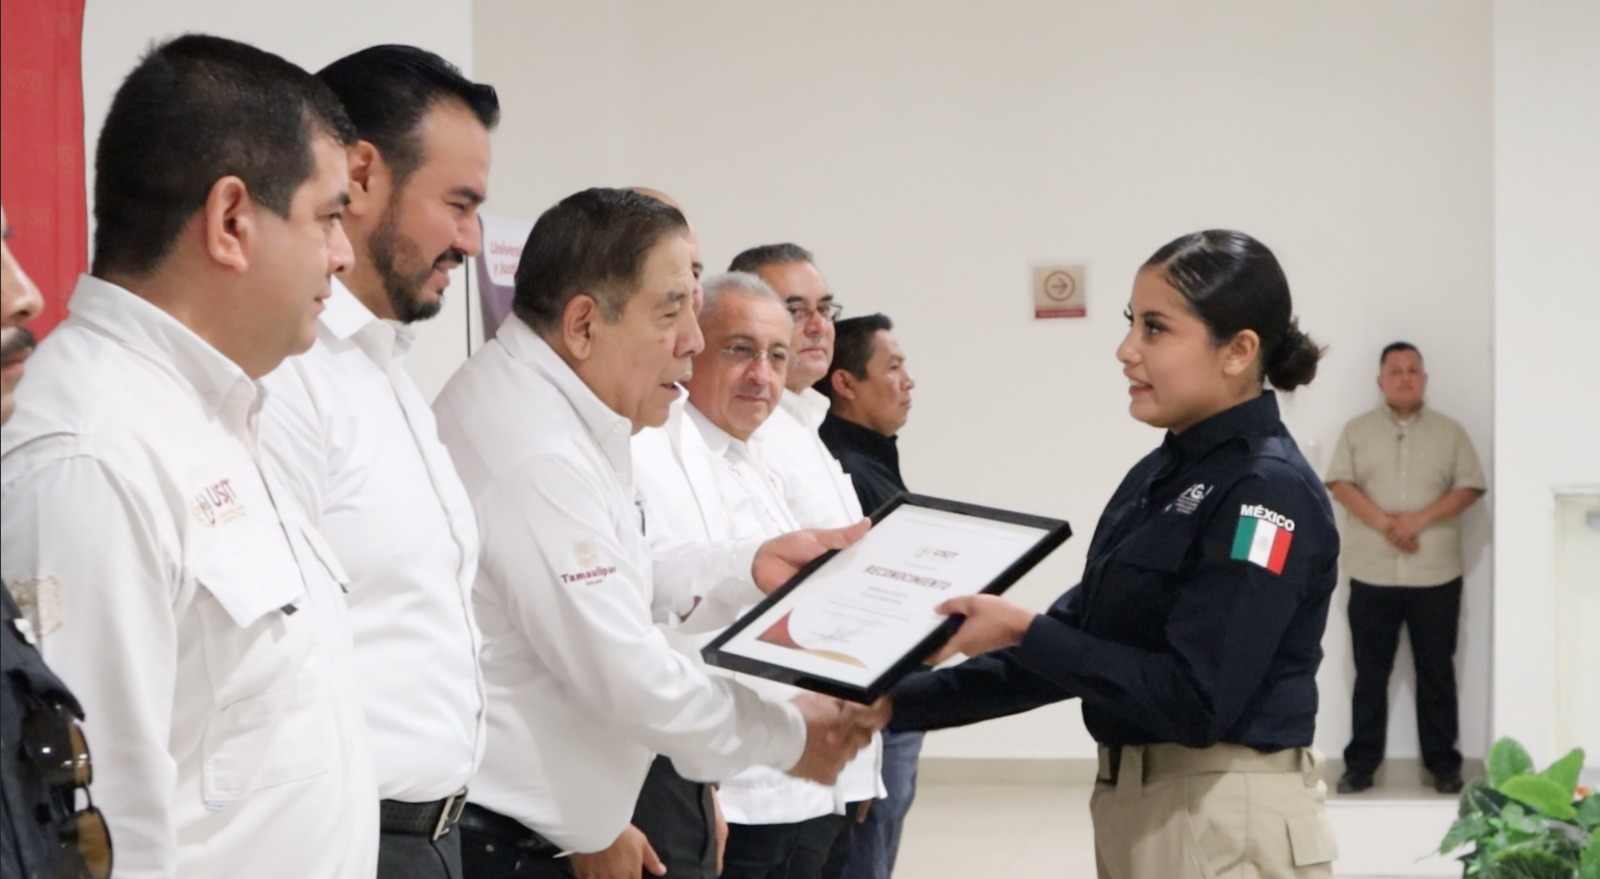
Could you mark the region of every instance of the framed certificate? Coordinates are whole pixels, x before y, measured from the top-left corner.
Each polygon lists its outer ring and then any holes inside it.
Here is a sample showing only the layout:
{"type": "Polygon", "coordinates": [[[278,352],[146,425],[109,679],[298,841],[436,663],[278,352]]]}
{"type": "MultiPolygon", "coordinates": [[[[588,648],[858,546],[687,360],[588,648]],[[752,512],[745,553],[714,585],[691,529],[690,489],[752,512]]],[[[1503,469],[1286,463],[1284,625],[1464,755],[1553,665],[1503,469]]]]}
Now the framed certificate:
{"type": "Polygon", "coordinates": [[[855,545],[820,556],[708,644],[702,651],[706,663],[862,703],[870,703],[945,642],[960,624],[960,619],[939,615],[933,609],[949,598],[980,593],[1001,594],[1066,540],[1072,534],[1067,522],[902,492],[872,515],[874,526],[855,545]]]}

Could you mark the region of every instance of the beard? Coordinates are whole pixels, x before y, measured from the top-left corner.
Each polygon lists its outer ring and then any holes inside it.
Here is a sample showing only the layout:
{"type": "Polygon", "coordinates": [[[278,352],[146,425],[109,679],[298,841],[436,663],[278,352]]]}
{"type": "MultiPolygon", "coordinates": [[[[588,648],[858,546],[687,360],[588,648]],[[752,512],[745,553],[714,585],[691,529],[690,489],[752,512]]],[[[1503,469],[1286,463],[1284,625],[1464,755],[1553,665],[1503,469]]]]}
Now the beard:
{"type": "Polygon", "coordinates": [[[369,241],[370,255],[396,319],[404,324],[429,319],[438,314],[443,305],[443,292],[430,301],[423,298],[423,285],[430,279],[436,267],[448,268],[465,263],[467,253],[452,247],[425,265],[421,249],[413,241],[402,236],[397,225],[398,205],[392,202],[369,241]],[[405,268],[421,264],[420,268],[405,268]]]}

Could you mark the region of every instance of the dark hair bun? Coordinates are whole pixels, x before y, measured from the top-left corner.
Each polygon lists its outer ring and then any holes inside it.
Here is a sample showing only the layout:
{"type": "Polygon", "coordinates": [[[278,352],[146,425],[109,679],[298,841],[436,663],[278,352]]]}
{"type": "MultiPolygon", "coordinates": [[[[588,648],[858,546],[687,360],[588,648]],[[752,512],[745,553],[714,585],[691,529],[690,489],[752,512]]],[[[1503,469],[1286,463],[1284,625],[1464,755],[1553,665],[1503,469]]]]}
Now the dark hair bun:
{"type": "Polygon", "coordinates": [[[1290,326],[1265,365],[1266,378],[1272,386],[1283,391],[1291,391],[1298,387],[1310,384],[1316,376],[1319,361],[1326,350],[1318,347],[1310,337],[1298,329],[1297,321],[1291,321],[1290,326]]]}

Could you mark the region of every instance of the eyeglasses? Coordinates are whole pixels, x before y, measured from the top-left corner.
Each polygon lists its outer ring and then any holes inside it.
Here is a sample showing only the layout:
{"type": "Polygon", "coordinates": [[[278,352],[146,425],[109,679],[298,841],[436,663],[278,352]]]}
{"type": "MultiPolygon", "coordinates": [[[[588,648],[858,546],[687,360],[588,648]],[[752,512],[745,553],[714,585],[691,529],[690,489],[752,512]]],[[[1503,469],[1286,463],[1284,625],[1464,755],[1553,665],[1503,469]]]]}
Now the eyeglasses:
{"type": "Polygon", "coordinates": [[[25,754],[40,767],[42,778],[68,810],[76,804],[75,791],[82,789],[89,804],[65,820],[59,828],[59,879],[110,879],[113,858],[110,832],[103,815],[92,803],[88,790],[93,778],[92,762],[82,727],[67,709],[60,705],[32,710],[23,720],[22,735],[25,754]]]}
{"type": "Polygon", "coordinates": [[[788,349],[784,348],[761,349],[754,346],[742,343],[737,343],[719,348],[723,356],[733,360],[753,363],[765,358],[775,371],[781,371],[785,369],[790,355],[788,349]]]}
{"type": "Polygon", "coordinates": [[[831,323],[835,321],[841,316],[843,309],[841,304],[837,302],[828,302],[820,303],[814,308],[803,302],[793,302],[785,304],[795,323],[799,324],[807,322],[814,316],[820,315],[823,320],[831,323]]]}

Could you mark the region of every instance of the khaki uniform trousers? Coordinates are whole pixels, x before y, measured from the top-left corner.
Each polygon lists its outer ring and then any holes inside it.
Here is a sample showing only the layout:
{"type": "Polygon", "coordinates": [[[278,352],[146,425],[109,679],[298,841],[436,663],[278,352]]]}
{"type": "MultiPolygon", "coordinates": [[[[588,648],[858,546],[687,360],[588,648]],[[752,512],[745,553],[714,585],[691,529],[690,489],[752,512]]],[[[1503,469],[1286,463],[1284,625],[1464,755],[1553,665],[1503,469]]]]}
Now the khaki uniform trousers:
{"type": "Polygon", "coordinates": [[[1121,747],[1119,765],[1111,765],[1119,750],[1100,747],[1100,773],[1090,802],[1099,879],[1329,879],[1337,850],[1333,831],[1324,812],[1326,789],[1322,776],[1322,755],[1313,748],[1297,748],[1266,754],[1244,746],[1223,744],[1201,749],[1159,744],[1121,747]]]}

